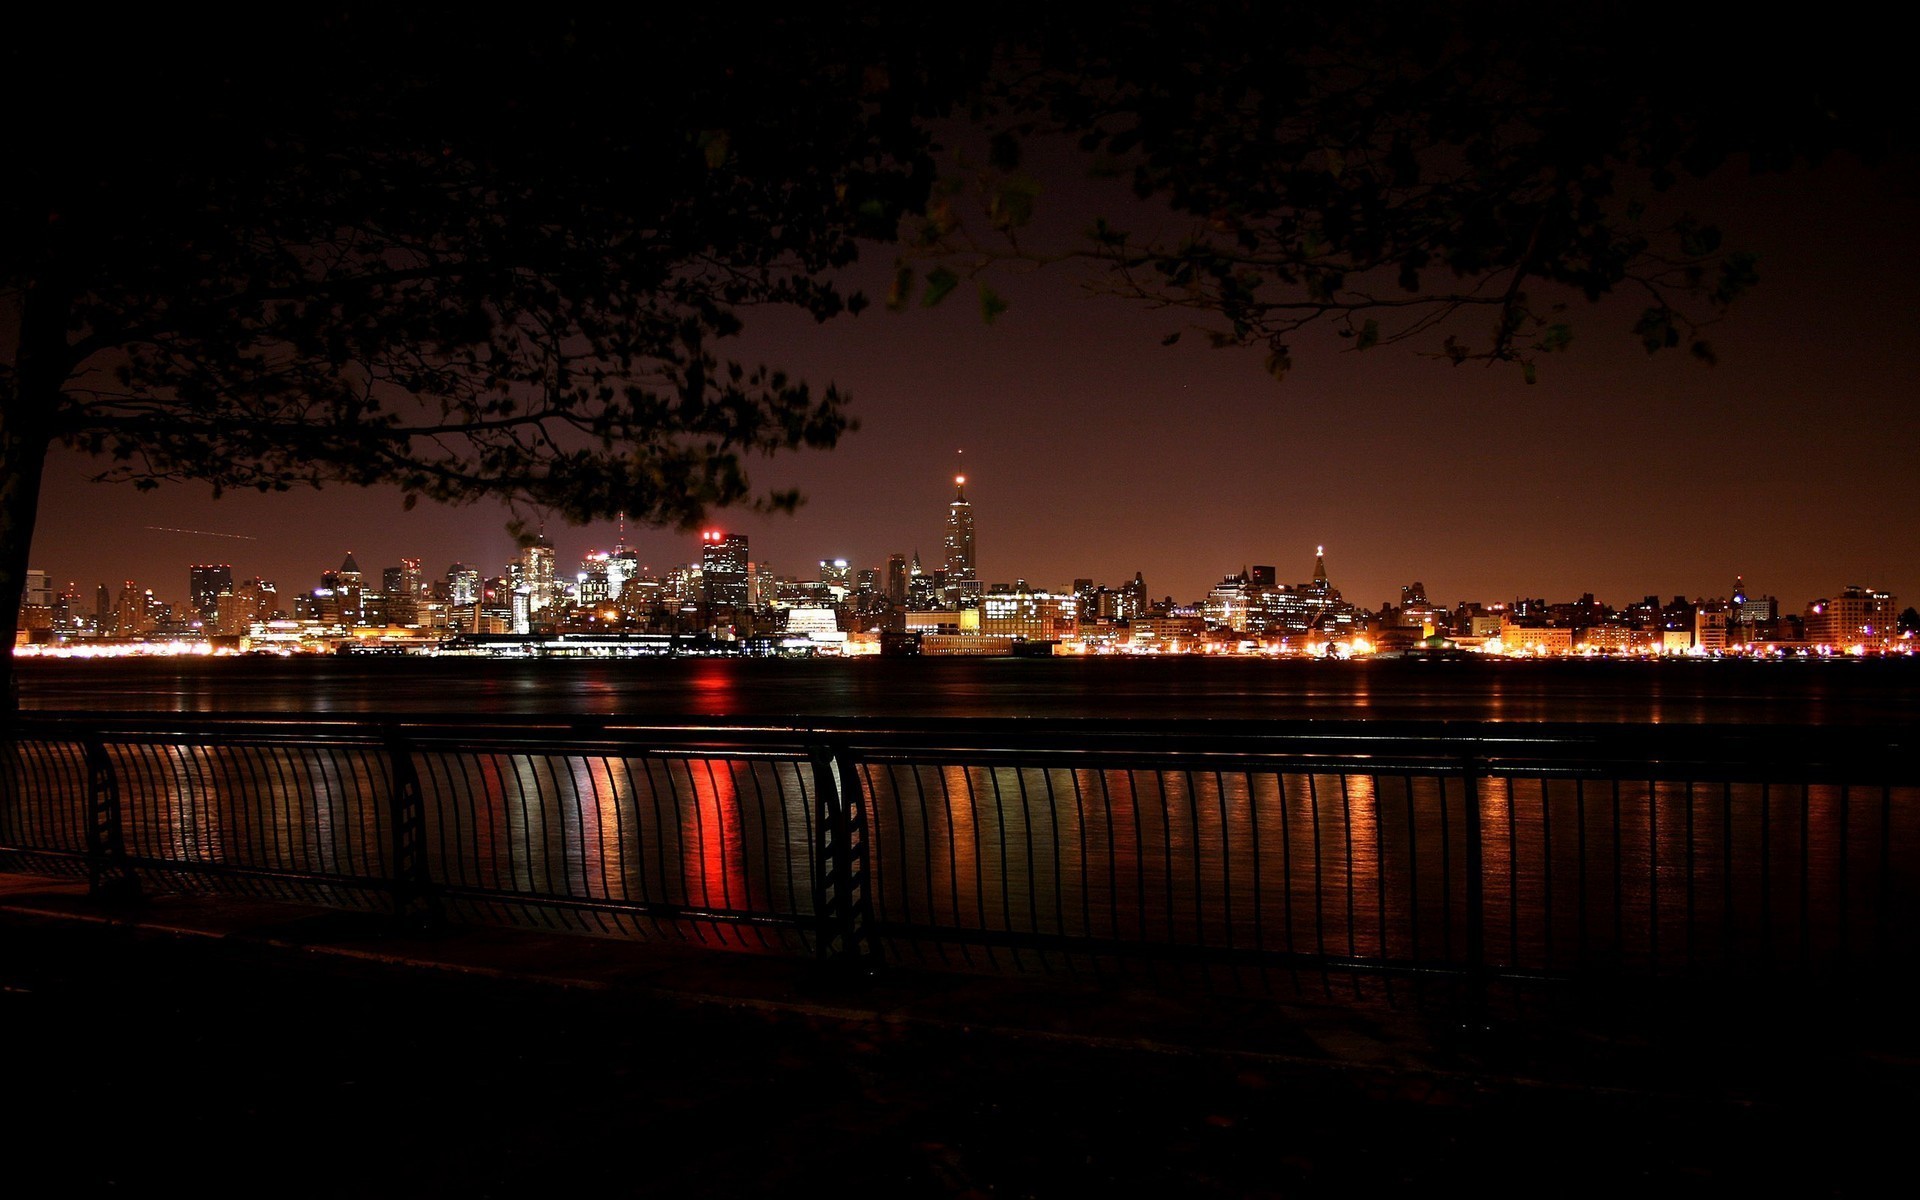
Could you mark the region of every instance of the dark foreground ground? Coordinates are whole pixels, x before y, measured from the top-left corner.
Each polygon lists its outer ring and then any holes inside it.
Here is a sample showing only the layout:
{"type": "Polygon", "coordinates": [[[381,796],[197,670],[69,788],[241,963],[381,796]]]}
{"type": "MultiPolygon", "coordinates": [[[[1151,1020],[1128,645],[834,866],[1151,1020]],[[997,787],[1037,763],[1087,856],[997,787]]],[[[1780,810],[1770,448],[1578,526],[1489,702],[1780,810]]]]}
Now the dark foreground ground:
{"type": "Polygon", "coordinates": [[[99,910],[63,884],[0,875],[0,1026],[6,1038],[0,1116],[8,1194],[395,1195],[718,1195],[1225,1196],[1369,1194],[1439,1183],[1556,1195],[1760,1191],[1864,1195],[1908,1176],[1908,1140],[1920,1097],[1920,1047],[1899,991],[1863,1003],[1858,980],[1712,996],[1535,996],[1483,1027],[1433,1005],[1232,997],[892,973],[875,982],[840,980],[803,964],[580,938],[466,930],[431,939],[394,938],[364,919],[250,902],[154,899],[136,909],[99,910]]]}

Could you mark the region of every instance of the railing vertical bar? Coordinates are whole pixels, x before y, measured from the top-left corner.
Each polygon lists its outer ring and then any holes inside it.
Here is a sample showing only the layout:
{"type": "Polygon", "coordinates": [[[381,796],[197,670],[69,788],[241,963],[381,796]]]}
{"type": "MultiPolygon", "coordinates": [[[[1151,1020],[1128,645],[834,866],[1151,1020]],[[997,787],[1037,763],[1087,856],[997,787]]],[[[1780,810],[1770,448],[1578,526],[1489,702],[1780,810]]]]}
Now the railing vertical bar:
{"type": "Polygon", "coordinates": [[[1331,996],[1331,985],[1328,967],[1324,925],[1324,870],[1322,844],[1321,815],[1315,775],[1310,769],[1307,774],[1309,809],[1312,837],[1314,903],[1313,908],[1315,954],[1320,960],[1323,995],[1331,996]]]}
{"type": "Polygon", "coordinates": [[[626,765],[626,756],[610,750],[600,756],[601,775],[595,781],[596,792],[604,778],[608,805],[611,809],[614,827],[611,841],[612,855],[607,854],[608,841],[606,836],[604,818],[601,824],[601,842],[604,857],[612,857],[614,862],[603,868],[603,884],[610,899],[630,902],[631,848],[629,841],[625,808],[615,770],[616,761],[626,765]]]}
{"type": "MultiPolygon", "coordinates": [[[[726,822],[712,754],[705,754],[699,761],[708,778],[708,795],[712,798],[716,845],[712,858],[717,865],[721,895],[721,907],[731,909],[734,905],[731,874],[729,867],[730,850],[726,843],[726,822]]],[[[698,790],[694,788],[695,804],[699,806],[698,790]]],[[[694,760],[689,760],[690,780],[694,760]]],[[[842,789],[846,786],[846,780],[841,780],[842,789]]]]}
{"type": "MultiPolygon", "coordinates": [[[[1216,768],[1212,773],[1220,820],[1219,858],[1221,865],[1221,908],[1224,945],[1229,954],[1228,963],[1229,973],[1237,988],[1240,981],[1240,969],[1237,957],[1232,954],[1236,943],[1233,913],[1233,882],[1232,865],[1234,840],[1231,835],[1231,819],[1229,811],[1229,797],[1223,769],[1216,768]]],[[[1196,817],[1196,847],[1199,842],[1196,817]]]]}
{"type": "MultiPolygon", "coordinates": [[[[907,846],[909,824],[899,774],[899,764],[889,762],[886,766],[887,792],[892,798],[895,812],[894,827],[900,866],[900,879],[896,887],[900,904],[900,921],[909,925],[915,924],[913,894],[915,882],[907,873],[907,867],[914,859],[907,846]]],[[[922,867],[919,882],[931,913],[933,906],[932,902],[933,884],[931,874],[933,867],[930,835],[922,802],[920,820],[922,851],[920,862],[922,867]]],[[[890,893],[876,885],[876,907],[883,919],[891,919],[892,913],[886,903],[890,893]]],[[[925,962],[926,955],[923,940],[915,938],[913,942],[916,957],[925,962]]],[[[876,855],[876,860],[885,859],[885,853],[876,855]]],[[[919,784],[916,770],[915,785],[918,790],[919,784]]],[[[870,787],[869,798],[876,793],[870,787]]]]}
{"type": "Polygon", "coordinates": [[[1761,853],[1759,886],[1760,926],[1763,965],[1771,968],[1773,955],[1771,876],[1772,872],[1771,857],[1771,790],[1767,781],[1762,781],[1760,791],[1760,835],[1761,853]]]}
{"type": "Polygon", "coordinates": [[[1729,969],[1737,960],[1736,936],[1737,932],[1737,911],[1735,881],[1734,837],[1735,815],[1733,800],[1733,782],[1729,779],[1722,783],[1722,833],[1721,856],[1722,886],[1722,969],[1729,969]]]}
{"type": "Polygon", "coordinates": [[[1149,941],[1147,934],[1147,899],[1145,868],[1145,845],[1139,798],[1139,790],[1135,771],[1130,769],[1126,772],[1129,789],[1130,805],[1134,829],[1134,856],[1136,868],[1136,885],[1135,904],[1139,938],[1143,942],[1149,941]]]}
{"type": "MultiPolygon", "coordinates": [[[[1014,872],[1008,859],[1005,801],[1001,779],[1005,767],[990,765],[984,768],[991,786],[999,864],[1001,907],[1000,919],[1002,932],[1013,933],[1013,913],[1011,876],[1014,872]]],[[[1009,938],[1009,950],[1016,972],[1020,967],[1022,961],[1018,942],[1009,938]]],[[[1031,858],[1029,854],[1027,875],[1031,878],[1031,858]]]]}
{"type": "MultiPolygon", "coordinates": [[[[987,893],[982,839],[980,833],[978,796],[972,767],[961,767],[961,776],[964,786],[969,823],[967,836],[971,839],[970,853],[974,866],[973,892],[975,913],[982,928],[987,924],[986,904],[987,893]]],[[[997,965],[997,957],[990,941],[983,946],[989,966],[997,965]]]]}
{"type": "Polygon", "coordinates": [[[1878,867],[1878,876],[1874,898],[1875,926],[1875,956],[1884,957],[1888,952],[1888,913],[1893,901],[1891,861],[1892,827],[1892,783],[1883,783],[1881,791],[1878,867]]]}
{"type": "MultiPolygon", "coordinates": [[[[926,866],[929,923],[936,923],[940,915],[935,899],[937,859],[933,849],[933,815],[928,803],[924,775],[924,763],[911,763],[921,817],[922,839],[926,849],[924,858],[926,866]]],[[[950,789],[944,774],[940,772],[942,825],[946,832],[948,888],[951,920],[958,924],[960,909],[957,856],[955,850],[950,789]]],[[[935,943],[943,964],[951,961],[945,940],[935,943]]],[[[970,965],[972,958],[963,944],[960,948],[961,960],[970,965]]]]}
{"type": "MultiPolygon", "coordinates": [[[[1519,933],[1520,891],[1519,859],[1517,833],[1517,816],[1513,774],[1504,776],[1507,843],[1507,892],[1506,901],[1509,934],[1508,965],[1516,968],[1521,967],[1519,933]]],[[[1470,789],[1467,803],[1475,804],[1475,792],[1470,789]]],[[[1543,776],[1539,782],[1544,796],[1546,782],[1543,776]]]]}
{"type": "Polygon", "coordinates": [[[1811,959],[1811,886],[1812,878],[1810,840],[1811,782],[1803,781],[1801,786],[1799,844],[1799,955],[1801,967],[1805,970],[1811,959]]]}
{"type": "Polygon", "coordinates": [[[1685,850],[1684,854],[1685,874],[1686,927],[1684,933],[1685,958],[1684,963],[1686,972],[1691,975],[1695,969],[1695,931],[1697,919],[1696,890],[1695,807],[1694,781],[1690,778],[1685,781],[1684,801],[1685,805],[1685,850]]]}
{"type": "MultiPolygon", "coordinates": [[[[1088,841],[1083,788],[1080,768],[1068,768],[1068,776],[1073,786],[1075,823],[1079,852],[1076,870],[1081,901],[1081,933],[1091,938],[1093,932],[1092,907],[1092,873],[1087,852],[1088,841]]],[[[1096,959],[1091,965],[1097,978],[1100,972],[1096,959]]],[[[1063,911],[1062,918],[1064,925],[1065,915],[1063,911]]]]}
{"type": "Polygon", "coordinates": [[[1659,851],[1659,816],[1660,798],[1656,781],[1650,777],[1648,781],[1648,850],[1649,906],[1648,925],[1649,971],[1656,976],[1659,972],[1660,926],[1659,851]]]}
{"type": "Polygon", "coordinates": [[[1542,969],[1551,972],[1555,966],[1555,933],[1553,867],[1555,856],[1552,819],[1552,796],[1551,781],[1543,776],[1540,782],[1542,846],[1542,885],[1544,920],[1542,969]]]}
{"type": "Polygon", "coordinates": [[[1256,786],[1254,771],[1249,767],[1243,773],[1247,801],[1254,946],[1257,955],[1262,988],[1271,991],[1271,983],[1265,932],[1261,837],[1259,819],[1259,790],[1256,786]]]}
{"type": "Polygon", "coordinates": [[[1850,898],[1850,815],[1852,792],[1850,780],[1841,784],[1839,803],[1838,857],[1836,865],[1838,890],[1838,944],[1836,948],[1838,961],[1844,969],[1851,964],[1850,898]]]}
{"type": "MultiPolygon", "coordinates": [[[[1063,872],[1059,816],[1059,803],[1054,781],[1054,769],[1049,766],[1041,769],[1041,776],[1046,788],[1046,810],[1049,821],[1049,841],[1052,857],[1054,902],[1051,924],[1055,933],[1065,933],[1067,925],[1065,910],[1063,872]]],[[[1076,973],[1073,956],[1069,953],[1062,956],[1069,974],[1076,973]]],[[[1038,932],[1036,903],[1034,930],[1038,932]]]]}
{"type": "Polygon", "coordinates": [[[1620,780],[1616,777],[1611,780],[1611,817],[1612,821],[1611,842],[1612,870],[1613,950],[1616,961],[1624,962],[1626,955],[1624,924],[1624,903],[1623,886],[1624,876],[1621,814],[1620,780]]]}
{"type": "MultiPolygon", "coordinates": [[[[1358,960],[1357,933],[1355,911],[1355,871],[1351,800],[1348,774],[1343,770],[1340,776],[1344,862],[1344,882],[1346,949],[1349,958],[1358,960]]],[[[1356,998],[1360,993],[1360,977],[1358,972],[1349,972],[1349,978],[1356,998]]],[[[1375,792],[1376,802],[1376,823],[1377,819],[1377,792],[1375,792]]]]}
{"type": "MultiPolygon", "coordinates": [[[[1442,774],[1436,777],[1438,793],[1440,872],[1440,921],[1441,953],[1443,960],[1450,964],[1454,962],[1453,941],[1453,884],[1451,838],[1448,811],[1449,788],[1447,775],[1442,774]]],[[[1473,934],[1469,930],[1468,941],[1471,950],[1473,934]]]]}
{"type": "Polygon", "coordinates": [[[1291,841],[1292,805],[1288,792],[1285,772],[1277,771],[1281,843],[1280,850],[1282,873],[1282,912],[1284,932],[1284,951],[1287,956],[1289,986],[1297,992],[1299,988],[1297,965],[1297,946],[1293,904],[1294,896],[1291,841]]]}
{"type": "Polygon", "coordinates": [[[1108,877],[1108,936],[1118,940],[1120,933],[1118,843],[1114,822],[1111,790],[1106,769],[1099,769],[1096,776],[1100,783],[1103,814],[1103,826],[1107,843],[1105,855],[1108,877]]]}
{"type": "MultiPolygon", "coordinates": [[[[1198,799],[1194,772],[1189,768],[1180,773],[1186,794],[1192,855],[1192,889],[1196,946],[1204,951],[1207,945],[1205,923],[1206,893],[1198,799]]],[[[1203,981],[1211,983],[1210,963],[1204,952],[1200,960],[1203,981]]],[[[1173,860],[1172,841],[1169,837],[1168,850],[1168,862],[1170,867],[1173,860]]]]}
{"type": "MultiPolygon", "coordinates": [[[[1480,763],[1470,756],[1466,761],[1462,778],[1463,816],[1466,861],[1464,865],[1467,955],[1470,1009],[1477,1018],[1484,1018],[1487,966],[1485,948],[1484,852],[1480,790],[1480,763]]],[[[1513,866],[1509,855],[1509,878],[1511,882],[1513,866]]],[[[1508,812],[1511,821],[1512,807],[1509,803],[1508,812]]]]}

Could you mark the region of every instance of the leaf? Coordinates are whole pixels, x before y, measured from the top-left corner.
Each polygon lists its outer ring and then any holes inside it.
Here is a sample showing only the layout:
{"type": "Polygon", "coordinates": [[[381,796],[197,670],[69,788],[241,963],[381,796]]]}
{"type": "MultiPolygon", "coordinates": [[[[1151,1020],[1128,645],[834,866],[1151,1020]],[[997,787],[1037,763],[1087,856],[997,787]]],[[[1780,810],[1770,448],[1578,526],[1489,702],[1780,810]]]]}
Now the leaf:
{"type": "Polygon", "coordinates": [[[922,306],[933,307],[939,304],[949,293],[955,289],[960,281],[959,277],[951,270],[945,267],[939,267],[928,274],[926,281],[927,286],[922,298],[922,306]]]}
{"type": "Polygon", "coordinates": [[[1537,384],[1537,372],[1535,364],[1531,361],[1526,361],[1522,363],[1523,371],[1524,382],[1529,386],[1537,384]]]}
{"type": "Polygon", "coordinates": [[[889,310],[899,312],[905,309],[914,284],[915,272],[911,267],[901,266],[897,270],[884,302],[889,310]]]}
{"type": "Polygon", "coordinates": [[[985,323],[990,324],[1000,315],[1008,310],[1008,304],[999,294],[983,282],[978,285],[978,292],[982,315],[985,323]]]}
{"type": "Polygon", "coordinates": [[[1357,336],[1355,350],[1364,351],[1378,344],[1380,334],[1378,322],[1373,319],[1368,319],[1364,323],[1357,336]]]}
{"type": "Polygon", "coordinates": [[[711,169],[718,169],[726,164],[730,150],[730,135],[725,129],[703,130],[699,135],[697,143],[702,151],[706,165],[711,169]]]}
{"type": "Polygon", "coordinates": [[[1265,362],[1265,369],[1278,381],[1284,380],[1285,376],[1292,366],[1290,354],[1287,347],[1278,344],[1269,354],[1265,362]]]}
{"type": "Polygon", "coordinates": [[[1177,331],[1164,336],[1159,343],[1163,346],[1171,346],[1177,343],[1181,337],[1181,333],[1177,331]]]}
{"type": "Polygon", "coordinates": [[[1633,327],[1633,331],[1649,354],[1657,353],[1660,349],[1677,347],[1679,343],[1680,333],[1671,311],[1661,307],[1650,307],[1645,309],[1633,327]]]}

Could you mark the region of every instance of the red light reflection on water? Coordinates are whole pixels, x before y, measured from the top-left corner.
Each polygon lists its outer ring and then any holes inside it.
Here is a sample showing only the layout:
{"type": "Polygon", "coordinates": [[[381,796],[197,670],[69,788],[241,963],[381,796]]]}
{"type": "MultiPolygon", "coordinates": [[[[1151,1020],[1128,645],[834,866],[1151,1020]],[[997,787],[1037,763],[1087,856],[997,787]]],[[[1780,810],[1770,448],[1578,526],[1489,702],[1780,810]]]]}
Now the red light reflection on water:
{"type": "Polygon", "coordinates": [[[714,659],[695,660],[687,680],[687,696],[689,710],[700,715],[713,716],[736,715],[740,702],[737,690],[739,671],[736,663],[714,659]]]}

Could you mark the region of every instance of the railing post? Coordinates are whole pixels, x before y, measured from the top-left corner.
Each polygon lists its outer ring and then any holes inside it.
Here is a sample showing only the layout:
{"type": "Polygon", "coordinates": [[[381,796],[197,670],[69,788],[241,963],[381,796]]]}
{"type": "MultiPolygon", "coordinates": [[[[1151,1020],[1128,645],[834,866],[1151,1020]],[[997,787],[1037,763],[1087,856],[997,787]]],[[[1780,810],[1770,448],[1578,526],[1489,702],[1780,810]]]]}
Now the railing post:
{"type": "Polygon", "coordinates": [[[1466,946],[1468,982],[1467,1017],[1475,1027],[1485,1027],[1488,1019],[1488,985],[1485,946],[1485,859],[1482,842],[1482,819],[1480,787],[1483,765],[1477,755],[1468,754],[1463,765],[1464,798],[1465,874],[1467,919],[1466,946]]]}
{"type": "Polygon", "coordinates": [[[89,733],[82,736],[88,774],[86,834],[88,854],[89,894],[96,898],[123,901],[139,899],[141,887],[126,854],[121,800],[112,761],[98,735],[89,733]]]}
{"type": "Polygon", "coordinates": [[[866,805],[849,747],[810,743],[807,748],[813,771],[815,799],[815,829],[812,866],[816,929],[816,956],[822,960],[871,971],[880,964],[880,952],[872,937],[866,805]]]}
{"type": "Polygon", "coordinates": [[[395,725],[382,726],[381,735],[391,766],[389,799],[390,867],[394,922],[406,932],[425,933],[439,929],[442,917],[427,866],[423,794],[413,760],[411,743],[395,725]]]}

